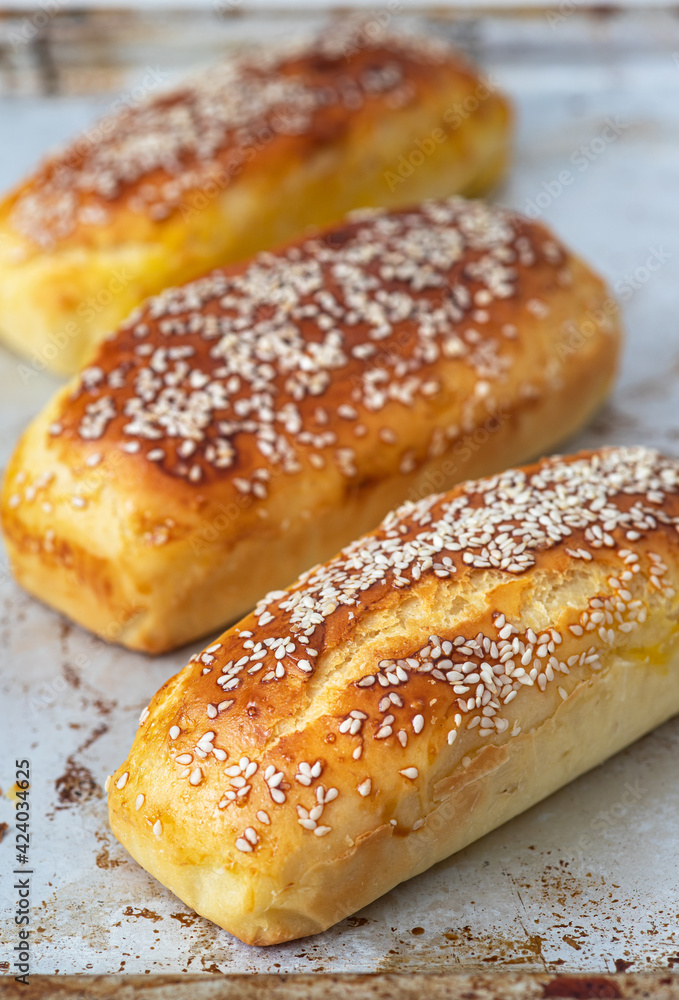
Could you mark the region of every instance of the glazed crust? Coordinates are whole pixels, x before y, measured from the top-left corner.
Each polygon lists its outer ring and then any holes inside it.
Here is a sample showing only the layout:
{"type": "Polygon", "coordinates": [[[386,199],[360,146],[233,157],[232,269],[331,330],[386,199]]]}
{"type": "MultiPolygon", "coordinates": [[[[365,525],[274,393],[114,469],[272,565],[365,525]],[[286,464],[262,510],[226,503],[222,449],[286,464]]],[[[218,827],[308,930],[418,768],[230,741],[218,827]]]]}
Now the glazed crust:
{"type": "Polygon", "coordinates": [[[393,214],[373,213],[276,254],[266,254],[150,300],[116,335],[104,343],[94,364],[62,391],[26,431],[7,469],[0,512],[14,574],[28,590],[100,635],[134,648],[158,653],[197,638],[243,615],[270,588],[283,586],[309,566],[330,556],[357,534],[370,529],[395,505],[540,454],[575,431],[604,400],[615,374],[620,337],[616,307],[599,278],[539,225],[497,208],[455,199],[393,214]]]}
{"type": "Polygon", "coordinates": [[[399,206],[431,197],[481,194],[503,175],[508,156],[511,112],[493,81],[483,78],[454,52],[429,40],[386,36],[356,43],[350,33],[335,25],[316,41],[285,50],[267,49],[211,70],[97,124],[48,161],[0,204],[0,336],[18,352],[31,358],[35,367],[71,374],[82,365],[102,338],[147,296],[265,248],[280,245],[310,227],[334,223],[350,210],[364,205],[399,206]]]}
{"type": "Polygon", "coordinates": [[[257,608],[166,683],[145,710],[129,756],[108,782],[112,831],[138,862],[191,906],[249,944],[271,944],[319,932],[520,812],[679,711],[678,596],[679,463],[642,448],[620,448],[547,461],[406,505],[327,564],[310,571],[288,590],[267,595],[257,608]]]}

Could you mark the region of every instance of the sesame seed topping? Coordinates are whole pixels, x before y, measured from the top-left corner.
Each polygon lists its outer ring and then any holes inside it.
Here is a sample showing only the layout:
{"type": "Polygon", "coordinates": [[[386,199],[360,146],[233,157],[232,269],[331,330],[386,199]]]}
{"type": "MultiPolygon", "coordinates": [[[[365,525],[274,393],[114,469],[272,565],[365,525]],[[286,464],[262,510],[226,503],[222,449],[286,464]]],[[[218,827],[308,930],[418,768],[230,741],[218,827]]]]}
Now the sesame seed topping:
{"type": "Polygon", "coordinates": [[[39,181],[18,195],[10,218],[14,229],[32,243],[48,250],[69,237],[79,225],[105,232],[110,225],[112,204],[121,201],[127,212],[161,222],[180,212],[195,212],[196,192],[210,191],[218,177],[220,186],[237,184],[241,173],[247,177],[252,151],[261,148],[263,134],[267,144],[286,143],[293,137],[309,135],[322,137],[330,115],[334,128],[346,129],[362,107],[389,110],[414,102],[419,85],[419,65],[452,58],[447,46],[425,37],[387,35],[384,31],[368,38],[351,56],[338,40],[341,31],[334,26],[332,32],[299,42],[258,47],[250,54],[225,61],[109,116],[95,143],[78,140],[45,163],[38,175],[39,181]]]}
{"type": "Polygon", "coordinates": [[[120,789],[124,788],[126,784],[130,774],[126,771],[120,776],[116,782],[116,788],[120,789]]]}
{"type": "Polygon", "coordinates": [[[163,831],[163,827],[160,818],[154,824],[152,829],[153,833],[156,837],[160,837],[163,831]]]}
{"type": "MultiPolygon", "coordinates": [[[[355,479],[384,445],[401,447],[389,424],[394,414],[432,399],[442,388],[429,372],[442,358],[474,370],[484,406],[492,408],[496,384],[506,378],[516,352],[490,330],[482,335],[468,325],[472,305],[467,285],[485,293],[489,316],[519,294],[526,271],[515,261],[517,240],[537,240],[529,224],[501,208],[455,198],[389,214],[378,211],[344,222],[339,240],[334,230],[276,253],[263,253],[241,269],[219,270],[147,301],[102,348],[96,363],[83,371],[74,396],[65,403],[60,433],[108,443],[150,463],[156,475],[172,476],[200,489],[217,478],[225,480],[239,503],[264,509],[276,475],[325,475],[331,463],[345,479],[355,479]]],[[[397,458],[403,476],[412,473],[423,458],[406,446],[397,458]]],[[[432,455],[447,447],[443,428],[435,428],[432,455]]],[[[265,607],[257,617],[258,628],[272,623],[265,607]]],[[[442,561],[433,572],[444,579],[451,569],[442,561]]],[[[306,656],[297,665],[308,670],[306,656]]]]}

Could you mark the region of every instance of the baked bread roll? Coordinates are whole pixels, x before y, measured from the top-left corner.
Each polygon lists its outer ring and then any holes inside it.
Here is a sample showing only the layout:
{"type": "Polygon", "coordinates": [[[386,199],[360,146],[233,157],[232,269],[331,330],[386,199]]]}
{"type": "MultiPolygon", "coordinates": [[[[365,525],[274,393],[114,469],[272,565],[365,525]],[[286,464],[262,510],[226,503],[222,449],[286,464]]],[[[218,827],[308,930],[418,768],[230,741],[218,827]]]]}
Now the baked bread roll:
{"type": "Polygon", "coordinates": [[[280,49],[268,47],[208,70],[167,92],[151,93],[146,100],[100,122],[43,165],[0,204],[0,338],[38,367],[71,374],[83,365],[98,342],[147,296],[300,235],[310,225],[328,225],[361,205],[402,206],[430,197],[482,194],[502,176],[507,163],[511,124],[510,107],[493,80],[481,76],[450,48],[428,37],[362,36],[358,45],[353,28],[331,23],[318,40],[280,49]]]}
{"type": "Polygon", "coordinates": [[[679,463],[642,448],[621,448],[544,461],[404,506],[329,562],[308,572],[286,591],[275,591],[162,687],[145,712],[130,754],[108,783],[111,830],[137,861],[190,906],[249,944],[274,944],[323,930],[519,813],[679,711],[679,463]]]}
{"type": "Polygon", "coordinates": [[[620,340],[615,307],[601,281],[539,225],[497,208],[458,199],[392,214],[373,213],[276,254],[262,254],[249,264],[222,270],[151,300],[103,345],[93,365],[62,390],[27,429],[9,465],[0,504],[8,554],[17,579],[31,592],[98,634],[136,649],[160,653],[239,619],[269,589],[286,585],[309,566],[329,557],[358,533],[371,529],[398,503],[535,456],[575,431],[605,399],[615,371],[620,340]]]}

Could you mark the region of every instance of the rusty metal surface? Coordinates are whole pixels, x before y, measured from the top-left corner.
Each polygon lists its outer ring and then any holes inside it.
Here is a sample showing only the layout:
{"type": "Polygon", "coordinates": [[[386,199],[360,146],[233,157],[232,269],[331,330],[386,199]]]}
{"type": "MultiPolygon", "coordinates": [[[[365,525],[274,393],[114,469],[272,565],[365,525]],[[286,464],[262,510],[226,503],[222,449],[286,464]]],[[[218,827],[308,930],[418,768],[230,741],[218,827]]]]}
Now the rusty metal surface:
{"type": "MultiPolygon", "coordinates": [[[[11,824],[0,846],[0,975],[16,941],[13,912],[13,761],[26,756],[32,760],[32,974],[150,974],[145,990],[157,1000],[172,983],[157,974],[200,973],[380,973],[381,979],[339,982],[327,996],[399,995],[385,974],[455,972],[452,980],[398,979],[401,995],[454,996],[466,985],[471,996],[558,996],[544,991],[557,973],[597,975],[652,970],[660,976],[651,986],[620,978],[614,983],[655,996],[676,995],[675,980],[657,985],[679,962],[679,852],[676,832],[679,827],[679,719],[669,724],[529,812],[319,937],[267,950],[250,949],[190,911],[134,863],[109,834],[102,786],[105,775],[126,755],[141,708],[158,686],[187,660],[187,650],[154,660],[106,646],[26,596],[11,582],[0,554],[0,821],[11,824]],[[478,974],[467,980],[458,974],[520,972],[500,994],[478,974]]],[[[537,212],[605,273],[623,301],[629,335],[620,382],[611,402],[587,430],[563,450],[606,443],[643,442],[679,454],[679,351],[677,309],[679,260],[679,20],[668,15],[580,19],[577,13],[553,28],[544,16],[443,23],[439,29],[460,38],[515,99],[520,113],[516,165],[500,199],[521,210],[537,212]]],[[[27,97],[0,86],[0,188],[14,182],[48,146],[82,127],[110,105],[110,95],[27,97]]],[[[0,465],[4,465],[21,428],[53,390],[56,381],[0,349],[0,465]]],[[[128,89],[153,65],[171,78],[186,60],[198,63],[215,53],[207,41],[202,59],[197,27],[182,57],[158,35],[137,40],[117,82],[128,89]]],[[[34,980],[47,996],[111,996],[116,982],[34,980]]],[[[271,996],[299,996],[295,980],[264,983],[271,996]]],[[[55,81],[67,80],[68,47],[64,41],[53,69],[55,81]]],[[[220,981],[221,995],[250,996],[239,980],[220,981]]],[[[234,28],[239,39],[259,29],[245,17],[234,28]]],[[[111,64],[126,40],[115,37],[109,20],[111,64]]],[[[209,979],[191,995],[211,997],[209,979]]],[[[70,60],[95,64],[84,52],[70,60]]]]}
{"type": "MultiPolygon", "coordinates": [[[[424,973],[420,974],[330,975],[278,975],[210,977],[189,975],[182,976],[35,977],[29,990],[30,998],[47,997],[56,1000],[175,1000],[189,996],[194,1000],[292,1000],[394,1000],[507,1000],[543,1000],[547,998],[572,998],[576,1000],[603,1000],[607,997],[622,1000],[679,1000],[679,975],[653,974],[598,976],[579,976],[505,973],[487,974],[450,973],[424,973]]],[[[18,984],[7,983],[4,988],[0,980],[0,995],[10,1000],[26,997],[27,991],[18,984]]]]}

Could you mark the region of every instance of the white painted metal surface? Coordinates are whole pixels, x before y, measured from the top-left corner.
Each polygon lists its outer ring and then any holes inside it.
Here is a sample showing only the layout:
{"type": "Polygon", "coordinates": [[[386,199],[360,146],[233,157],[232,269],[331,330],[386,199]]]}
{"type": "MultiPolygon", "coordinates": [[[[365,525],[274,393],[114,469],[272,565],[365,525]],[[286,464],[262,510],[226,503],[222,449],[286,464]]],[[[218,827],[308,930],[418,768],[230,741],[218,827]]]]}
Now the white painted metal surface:
{"type": "MultiPolygon", "coordinates": [[[[125,756],[141,709],[158,686],[188,659],[186,650],[153,661],[103,644],[20,592],[3,569],[0,573],[0,821],[11,822],[14,758],[32,759],[32,969],[34,973],[351,971],[469,969],[615,971],[616,962],[631,963],[632,972],[679,965],[679,922],[676,889],[679,879],[679,719],[674,721],[508,825],[317,938],[267,950],[250,949],[190,911],[135,864],[108,832],[102,784],[106,775],[125,756]]],[[[679,455],[679,22],[666,15],[599,20],[574,15],[560,27],[552,28],[541,14],[527,22],[509,19],[464,25],[464,36],[487,69],[515,98],[520,118],[516,163],[500,200],[521,210],[539,211],[569,243],[605,272],[623,301],[629,335],[620,382],[611,402],[587,431],[563,448],[640,441],[679,455]]],[[[10,185],[51,144],[85,125],[111,98],[0,98],[0,188],[10,185]]],[[[0,349],[0,465],[4,465],[21,429],[51,393],[56,381],[42,374],[23,378],[17,359],[0,349]]],[[[14,830],[10,827],[0,848],[1,959],[7,959],[16,941],[13,911],[14,830]]],[[[162,49],[151,60],[163,65],[162,49]]]]}

